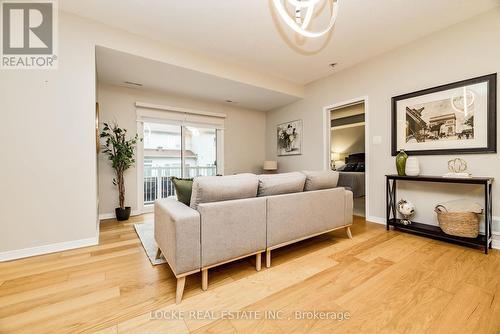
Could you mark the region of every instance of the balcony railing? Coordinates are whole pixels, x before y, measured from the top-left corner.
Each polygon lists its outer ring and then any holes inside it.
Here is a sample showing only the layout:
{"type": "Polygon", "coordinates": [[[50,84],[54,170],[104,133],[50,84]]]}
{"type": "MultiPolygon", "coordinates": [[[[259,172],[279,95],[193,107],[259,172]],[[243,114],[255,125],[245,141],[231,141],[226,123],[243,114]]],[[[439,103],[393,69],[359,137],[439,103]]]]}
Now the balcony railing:
{"type": "MultiPolygon", "coordinates": [[[[157,198],[165,198],[169,196],[175,195],[175,190],[173,184],[170,179],[172,176],[181,177],[181,167],[158,167],[144,166],[144,204],[152,204],[157,198]]],[[[198,176],[211,176],[216,175],[216,166],[210,166],[206,167],[185,167],[186,174],[185,172],[184,178],[192,178],[198,176]]]]}

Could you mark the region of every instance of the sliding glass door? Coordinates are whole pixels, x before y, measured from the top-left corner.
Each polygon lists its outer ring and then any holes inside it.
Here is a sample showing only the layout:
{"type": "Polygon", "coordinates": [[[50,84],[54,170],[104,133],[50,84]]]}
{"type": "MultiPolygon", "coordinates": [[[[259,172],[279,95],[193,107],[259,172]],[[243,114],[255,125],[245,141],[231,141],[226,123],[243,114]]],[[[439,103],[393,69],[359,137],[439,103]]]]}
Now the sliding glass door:
{"type": "Polygon", "coordinates": [[[143,154],[144,196],[144,205],[152,204],[157,199],[175,195],[175,190],[171,181],[172,176],[183,178],[192,178],[198,176],[208,176],[217,174],[217,129],[211,128],[184,126],[160,122],[143,122],[143,143],[144,147],[143,154]]]}
{"type": "Polygon", "coordinates": [[[210,128],[205,128],[186,126],[183,130],[185,147],[184,152],[184,164],[183,177],[190,178],[198,176],[212,176],[217,174],[217,142],[216,129],[210,128]]]}

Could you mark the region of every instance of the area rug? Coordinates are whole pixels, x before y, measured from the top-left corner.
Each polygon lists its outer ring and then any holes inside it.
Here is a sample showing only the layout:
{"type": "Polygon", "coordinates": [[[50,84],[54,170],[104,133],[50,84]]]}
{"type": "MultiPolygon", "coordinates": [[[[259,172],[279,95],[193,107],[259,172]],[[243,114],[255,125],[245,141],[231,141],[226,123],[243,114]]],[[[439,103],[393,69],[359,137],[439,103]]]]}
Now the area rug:
{"type": "Polygon", "coordinates": [[[138,235],[144,249],[152,265],[158,265],[166,263],[166,261],[163,255],[158,259],[156,259],[157,246],[154,237],[154,221],[149,221],[144,223],[138,224],[134,224],[135,230],[138,235]]]}

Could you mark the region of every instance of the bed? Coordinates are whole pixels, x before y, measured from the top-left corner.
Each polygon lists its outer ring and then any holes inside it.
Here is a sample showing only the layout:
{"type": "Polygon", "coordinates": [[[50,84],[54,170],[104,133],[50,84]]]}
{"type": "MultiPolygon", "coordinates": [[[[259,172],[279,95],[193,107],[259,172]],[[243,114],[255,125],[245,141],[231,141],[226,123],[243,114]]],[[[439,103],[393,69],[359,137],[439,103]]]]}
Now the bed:
{"type": "Polygon", "coordinates": [[[361,197],[365,196],[365,153],[356,153],[348,155],[345,160],[345,164],[337,169],[339,173],[339,178],[338,185],[344,187],[348,187],[352,190],[354,198],[361,197]]]}

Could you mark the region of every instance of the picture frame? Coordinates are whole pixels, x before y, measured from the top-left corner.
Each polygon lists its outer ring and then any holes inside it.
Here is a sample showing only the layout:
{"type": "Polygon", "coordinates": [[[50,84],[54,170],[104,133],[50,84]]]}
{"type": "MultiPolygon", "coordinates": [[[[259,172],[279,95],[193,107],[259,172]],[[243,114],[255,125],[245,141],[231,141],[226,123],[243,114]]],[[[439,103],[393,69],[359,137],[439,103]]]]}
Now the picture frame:
{"type": "Polygon", "coordinates": [[[301,155],[302,153],[303,122],[300,118],[299,120],[296,120],[283,123],[277,125],[277,155],[282,156],[301,155]]]}
{"type": "Polygon", "coordinates": [[[392,116],[391,147],[392,155],[396,156],[401,148],[410,155],[480,154],[497,153],[497,128],[496,124],[497,94],[497,73],[487,75],[443,85],[418,91],[393,97],[391,101],[392,116]]]}

